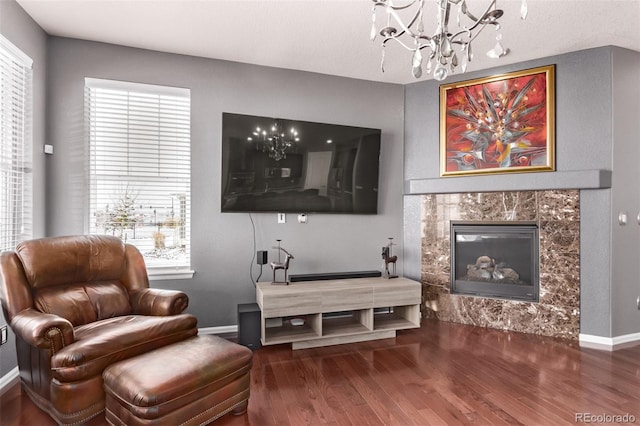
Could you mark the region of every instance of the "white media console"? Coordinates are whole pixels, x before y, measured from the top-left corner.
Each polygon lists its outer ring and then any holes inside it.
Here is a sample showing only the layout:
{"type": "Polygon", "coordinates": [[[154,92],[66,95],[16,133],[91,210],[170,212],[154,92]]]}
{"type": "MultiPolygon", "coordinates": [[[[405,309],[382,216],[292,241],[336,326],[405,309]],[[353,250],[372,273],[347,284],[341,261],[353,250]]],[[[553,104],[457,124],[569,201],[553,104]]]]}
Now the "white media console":
{"type": "Polygon", "coordinates": [[[292,349],[299,349],[395,337],[396,330],[420,327],[421,284],[415,281],[400,277],[392,279],[378,277],[293,282],[288,285],[276,285],[266,282],[257,283],[256,296],[261,311],[261,345],[292,343],[292,349]],[[291,325],[291,319],[304,319],[303,325],[291,325]],[[267,325],[273,322],[279,325],[274,327],[267,325]]]}

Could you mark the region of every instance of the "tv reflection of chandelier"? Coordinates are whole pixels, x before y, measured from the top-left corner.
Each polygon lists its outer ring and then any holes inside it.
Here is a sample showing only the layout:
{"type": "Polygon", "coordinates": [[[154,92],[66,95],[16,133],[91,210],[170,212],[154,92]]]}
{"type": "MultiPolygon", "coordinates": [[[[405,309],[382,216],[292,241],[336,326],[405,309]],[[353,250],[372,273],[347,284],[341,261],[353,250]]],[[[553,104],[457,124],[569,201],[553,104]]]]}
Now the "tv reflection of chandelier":
{"type": "Polygon", "coordinates": [[[281,122],[276,120],[270,129],[262,128],[258,126],[253,133],[253,135],[248,137],[247,140],[256,142],[256,149],[268,153],[268,156],[276,161],[279,161],[286,158],[287,151],[295,145],[295,143],[300,141],[297,131],[292,126],[287,132],[281,122]]]}

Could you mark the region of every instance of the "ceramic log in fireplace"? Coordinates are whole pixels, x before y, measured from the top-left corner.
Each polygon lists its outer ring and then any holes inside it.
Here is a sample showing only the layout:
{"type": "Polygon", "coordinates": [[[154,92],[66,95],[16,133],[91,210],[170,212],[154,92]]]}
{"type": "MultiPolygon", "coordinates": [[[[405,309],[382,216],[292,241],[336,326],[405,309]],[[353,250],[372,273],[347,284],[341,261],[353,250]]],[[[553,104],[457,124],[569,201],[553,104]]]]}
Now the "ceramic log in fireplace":
{"type": "Polygon", "coordinates": [[[537,302],[539,298],[539,281],[538,228],[535,223],[510,222],[506,223],[469,222],[451,221],[451,293],[458,294],[537,302]]]}

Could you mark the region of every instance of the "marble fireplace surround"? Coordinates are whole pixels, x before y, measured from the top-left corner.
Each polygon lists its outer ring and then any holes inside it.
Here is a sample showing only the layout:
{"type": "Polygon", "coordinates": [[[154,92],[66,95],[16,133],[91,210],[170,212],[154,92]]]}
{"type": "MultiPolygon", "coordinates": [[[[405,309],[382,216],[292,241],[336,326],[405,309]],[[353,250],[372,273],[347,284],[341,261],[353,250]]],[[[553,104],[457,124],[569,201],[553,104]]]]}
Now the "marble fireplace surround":
{"type": "Polygon", "coordinates": [[[545,190],[541,191],[521,191],[427,194],[421,197],[422,254],[421,261],[421,279],[423,286],[423,317],[439,320],[572,339],[578,339],[580,324],[580,200],[579,190],[545,190]],[[540,295],[539,302],[528,302],[450,294],[450,220],[463,221],[509,222],[514,221],[534,221],[539,227],[539,287],[540,295]]]}

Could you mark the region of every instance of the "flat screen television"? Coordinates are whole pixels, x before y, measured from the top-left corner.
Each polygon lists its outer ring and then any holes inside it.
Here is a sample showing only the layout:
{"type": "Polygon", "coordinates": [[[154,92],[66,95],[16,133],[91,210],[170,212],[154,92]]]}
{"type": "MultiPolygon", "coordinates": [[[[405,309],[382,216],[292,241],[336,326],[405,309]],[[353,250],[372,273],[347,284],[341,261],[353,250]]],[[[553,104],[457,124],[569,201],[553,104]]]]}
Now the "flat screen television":
{"type": "Polygon", "coordinates": [[[228,113],[223,113],[222,140],[221,212],[345,213],[350,214],[377,214],[380,146],[381,142],[381,130],[367,128],[228,113]]]}

